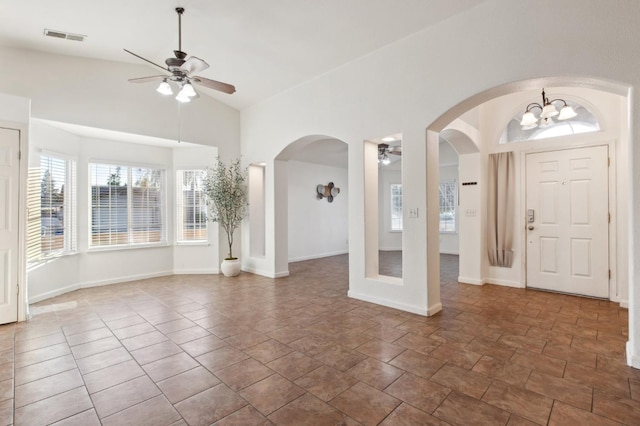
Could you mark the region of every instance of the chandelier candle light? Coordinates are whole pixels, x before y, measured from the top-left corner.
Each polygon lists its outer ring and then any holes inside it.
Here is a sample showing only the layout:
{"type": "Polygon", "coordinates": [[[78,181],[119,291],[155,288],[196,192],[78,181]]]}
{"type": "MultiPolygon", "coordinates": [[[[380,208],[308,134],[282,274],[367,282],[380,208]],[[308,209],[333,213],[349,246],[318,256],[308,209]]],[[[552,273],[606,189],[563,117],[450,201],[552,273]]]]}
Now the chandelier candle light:
{"type": "Polygon", "coordinates": [[[552,117],[557,116],[557,120],[565,120],[573,118],[577,115],[573,108],[567,104],[566,100],[560,99],[549,100],[546,96],[543,88],[542,93],[543,104],[535,103],[531,103],[527,106],[520,123],[525,130],[533,129],[539,125],[538,121],[540,118],[540,126],[546,126],[553,123],[552,117]],[[562,102],[563,105],[559,113],[553,104],[556,102],[562,102]],[[541,110],[539,119],[533,114],[532,109],[538,108],[541,110]]]}

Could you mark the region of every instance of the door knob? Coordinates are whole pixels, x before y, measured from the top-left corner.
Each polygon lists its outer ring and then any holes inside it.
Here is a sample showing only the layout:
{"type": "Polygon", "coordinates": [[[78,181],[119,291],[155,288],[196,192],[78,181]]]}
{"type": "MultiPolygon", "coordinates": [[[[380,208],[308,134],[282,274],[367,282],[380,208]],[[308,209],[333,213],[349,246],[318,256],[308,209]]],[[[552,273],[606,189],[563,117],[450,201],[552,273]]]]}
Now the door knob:
{"type": "Polygon", "coordinates": [[[528,230],[534,230],[534,226],[533,225],[529,225],[528,228],[528,230]]]}

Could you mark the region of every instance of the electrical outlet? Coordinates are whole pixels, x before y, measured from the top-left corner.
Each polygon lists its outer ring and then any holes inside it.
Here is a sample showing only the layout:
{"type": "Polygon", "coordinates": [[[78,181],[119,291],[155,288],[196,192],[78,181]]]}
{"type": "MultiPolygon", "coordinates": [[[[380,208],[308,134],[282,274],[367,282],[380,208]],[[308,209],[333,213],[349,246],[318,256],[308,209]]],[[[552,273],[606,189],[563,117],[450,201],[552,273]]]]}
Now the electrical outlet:
{"type": "Polygon", "coordinates": [[[418,208],[409,208],[408,211],[408,217],[411,218],[418,218],[419,216],[418,212],[418,208]]]}

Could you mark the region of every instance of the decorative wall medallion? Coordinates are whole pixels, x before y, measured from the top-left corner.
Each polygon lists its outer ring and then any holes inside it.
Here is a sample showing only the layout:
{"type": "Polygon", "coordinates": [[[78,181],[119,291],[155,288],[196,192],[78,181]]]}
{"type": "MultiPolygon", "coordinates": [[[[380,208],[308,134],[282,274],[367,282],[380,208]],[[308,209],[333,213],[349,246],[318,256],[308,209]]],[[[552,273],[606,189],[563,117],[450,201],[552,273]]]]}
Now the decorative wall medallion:
{"type": "Polygon", "coordinates": [[[334,197],[335,197],[340,193],[340,189],[334,186],[334,182],[329,182],[328,185],[319,184],[316,189],[317,192],[316,197],[319,199],[327,198],[327,202],[333,202],[334,197]]]}

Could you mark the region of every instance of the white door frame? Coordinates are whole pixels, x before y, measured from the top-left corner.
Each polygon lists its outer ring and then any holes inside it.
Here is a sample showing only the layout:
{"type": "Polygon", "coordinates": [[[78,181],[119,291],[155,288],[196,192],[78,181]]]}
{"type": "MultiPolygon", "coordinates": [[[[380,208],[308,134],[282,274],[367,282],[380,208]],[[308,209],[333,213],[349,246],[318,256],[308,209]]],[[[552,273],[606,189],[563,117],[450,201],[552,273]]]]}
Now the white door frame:
{"type": "Polygon", "coordinates": [[[29,165],[28,158],[28,126],[23,123],[0,121],[0,128],[18,130],[19,134],[19,148],[21,155],[19,162],[19,184],[18,203],[19,209],[18,220],[19,238],[18,247],[19,247],[17,259],[18,263],[18,321],[26,321],[28,312],[27,296],[26,263],[27,205],[26,201],[27,193],[27,181],[29,165]]]}
{"type": "MultiPolygon", "coordinates": [[[[574,144],[567,144],[559,145],[556,149],[544,148],[536,148],[520,151],[520,163],[522,166],[520,169],[520,205],[517,222],[519,228],[521,244],[521,269],[522,273],[521,280],[523,287],[527,287],[527,258],[526,253],[527,249],[526,210],[526,155],[531,154],[583,148],[598,146],[608,146],[609,159],[610,163],[608,170],[609,185],[608,186],[608,204],[610,215],[610,220],[608,229],[609,235],[609,263],[611,274],[609,281],[609,300],[616,302],[620,302],[617,280],[617,210],[616,185],[617,167],[615,146],[616,142],[614,139],[608,138],[597,141],[574,144]]],[[[626,302],[622,307],[629,307],[626,302]]]]}

